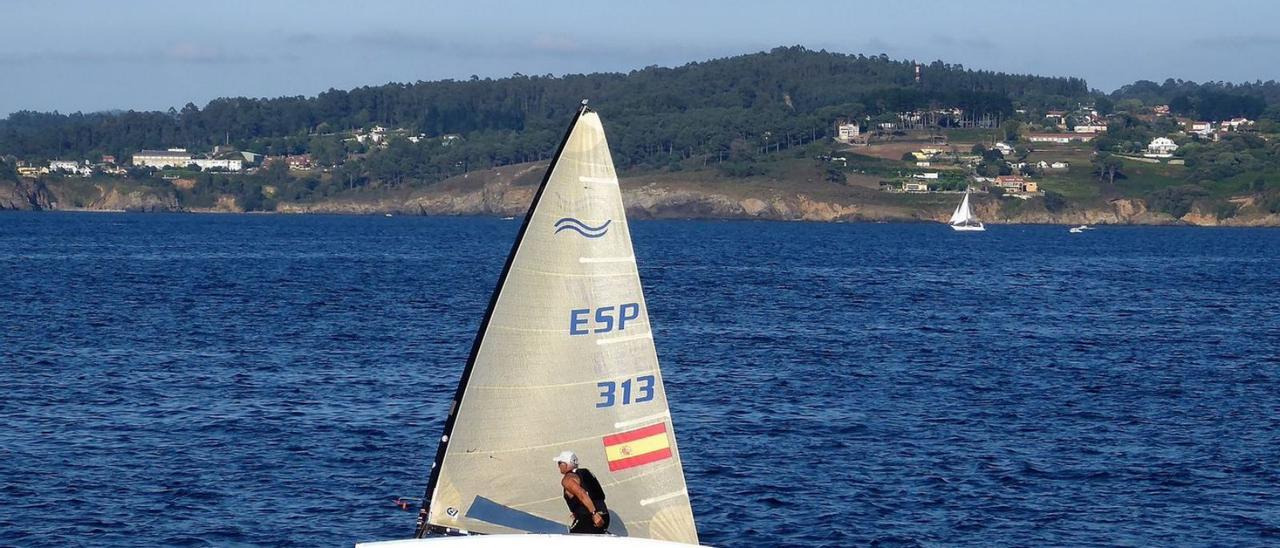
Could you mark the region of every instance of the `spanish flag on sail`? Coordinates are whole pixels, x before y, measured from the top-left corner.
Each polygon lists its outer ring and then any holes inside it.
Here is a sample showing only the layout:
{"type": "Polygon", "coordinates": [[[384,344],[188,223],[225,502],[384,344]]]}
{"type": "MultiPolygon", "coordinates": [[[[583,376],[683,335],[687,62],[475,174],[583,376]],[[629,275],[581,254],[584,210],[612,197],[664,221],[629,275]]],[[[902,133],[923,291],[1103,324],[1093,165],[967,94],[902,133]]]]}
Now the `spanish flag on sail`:
{"type": "Polygon", "coordinates": [[[670,458],[672,454],[667,428],[665,422],[633,430],[622,432],[604,437],[603,442],[610,471],[618,471],[670,458]]]}

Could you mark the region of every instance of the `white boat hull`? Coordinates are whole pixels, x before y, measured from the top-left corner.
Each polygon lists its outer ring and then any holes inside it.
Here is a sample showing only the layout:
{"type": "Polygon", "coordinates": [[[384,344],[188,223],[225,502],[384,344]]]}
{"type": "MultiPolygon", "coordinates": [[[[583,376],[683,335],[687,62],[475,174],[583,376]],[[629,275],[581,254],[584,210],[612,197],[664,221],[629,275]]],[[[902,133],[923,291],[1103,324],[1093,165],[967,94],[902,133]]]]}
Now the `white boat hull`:
{"type": "Polygon", "coordinates": [[[950,225],[953,230],[958,231],[985,231],[985,228],[983,224],[980,223],[976,225],[950,225]]]}
{"type": "Polygon", "coordinates": [[[405,548],[447,546],[456,546],[470,548],[537,548],[554,547],[583,548],[599,546],[604,547],[635,548],[675,548],[689,545],[658,540],[630,537],[620,537],[608,535],[569,535],[533,534],[447,536],[361,543],[356,544],[356,548],[405,548]]]}

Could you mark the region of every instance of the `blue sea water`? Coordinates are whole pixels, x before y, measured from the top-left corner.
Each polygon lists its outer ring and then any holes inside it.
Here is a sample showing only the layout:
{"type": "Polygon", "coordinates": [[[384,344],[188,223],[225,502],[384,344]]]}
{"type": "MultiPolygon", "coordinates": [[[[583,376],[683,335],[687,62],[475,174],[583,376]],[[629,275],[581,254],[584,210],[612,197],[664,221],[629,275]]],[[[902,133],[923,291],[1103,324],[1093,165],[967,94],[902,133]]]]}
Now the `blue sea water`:
{"type": "MultiPolygon", "coordinates": [[[[984,234],[957,234],[940,225],[653,221],[631,223],[701,538],[721,546],[1276,545],[1280,538],[1280,230],[1107,227],[1073,236],[1064,227],[993,226],[984,234]]],[[[518,223],[484,218],[265,216],[13,213],[0,217],[0,545],[343,545],[410,535],[415,515],[390,504],[395,496],[421,496],[446,407],[518,223]]]]}

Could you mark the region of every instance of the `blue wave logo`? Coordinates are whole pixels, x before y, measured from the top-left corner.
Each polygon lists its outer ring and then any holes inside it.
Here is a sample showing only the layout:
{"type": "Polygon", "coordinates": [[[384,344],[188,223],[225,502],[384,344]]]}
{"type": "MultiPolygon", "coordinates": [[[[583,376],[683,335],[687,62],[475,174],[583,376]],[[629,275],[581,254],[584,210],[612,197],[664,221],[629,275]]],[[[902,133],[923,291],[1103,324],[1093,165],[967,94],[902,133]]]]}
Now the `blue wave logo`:
{"type": "Polygon", "coordinates": [[[587,238],[599,238],[603,236],[607,233],[611,220],[607,220],[598,227],[593,227],[575,218],[563,218],[555,222],[555,233],[559,233],[567,230],[575,232],[587,238]]]}

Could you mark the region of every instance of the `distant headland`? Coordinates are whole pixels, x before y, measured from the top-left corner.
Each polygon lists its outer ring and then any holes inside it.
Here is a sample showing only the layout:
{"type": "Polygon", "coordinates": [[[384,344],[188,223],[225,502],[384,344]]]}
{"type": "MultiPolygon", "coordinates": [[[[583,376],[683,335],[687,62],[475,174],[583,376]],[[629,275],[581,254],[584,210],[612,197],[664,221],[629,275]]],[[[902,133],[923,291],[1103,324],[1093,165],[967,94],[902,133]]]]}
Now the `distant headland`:
{"type": "Polygon", "coordinates": [[[427,82],[327,91],[315,97],[227,98],[166,112],[56,113],[17,112],[0,121],[0,210],[259,211],[288,213],[519,214],[525,209],[571,110],[586,96],[604,117],[631,215],[660,218],[749,218],[826,221],[945,220],[964,189],[974,191],[975,210],[986,222],[1280,226],[1280,83],[1242,84],[1140,81],[1110,93],[1090,90],[1083,79],[1003,74],[936,62],[928,64],[791,47],[679,66],[619,73],[427,82]]]}

